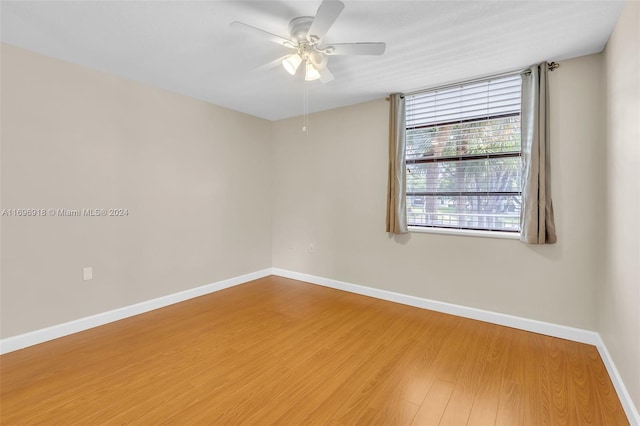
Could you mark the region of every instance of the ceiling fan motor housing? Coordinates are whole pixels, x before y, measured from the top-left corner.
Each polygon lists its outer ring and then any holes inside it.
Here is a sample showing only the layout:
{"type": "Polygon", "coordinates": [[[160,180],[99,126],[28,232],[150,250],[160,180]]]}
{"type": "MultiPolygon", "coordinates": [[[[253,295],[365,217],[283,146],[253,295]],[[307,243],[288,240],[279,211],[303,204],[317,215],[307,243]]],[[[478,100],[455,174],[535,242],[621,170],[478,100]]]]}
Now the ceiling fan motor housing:
{"type": "Polygon", "coordinates": [[[307,35],[315,17],[304,16],[295,18],[289,22],[289,30],[291,38],[297,41],[298,54],[307,62],[309,62],[317,68],[324,68],[329,60],[324,53],[320,50],[316,44],[317,40],[309,40],[307,35]]]}
{"type": "Polygon", "coordinates": [[[314,18],[315,17],[303,16],[292,19],[289,24],[289,32],[292,38],[299,43],[310,42],[306,38],[314,18]]]}

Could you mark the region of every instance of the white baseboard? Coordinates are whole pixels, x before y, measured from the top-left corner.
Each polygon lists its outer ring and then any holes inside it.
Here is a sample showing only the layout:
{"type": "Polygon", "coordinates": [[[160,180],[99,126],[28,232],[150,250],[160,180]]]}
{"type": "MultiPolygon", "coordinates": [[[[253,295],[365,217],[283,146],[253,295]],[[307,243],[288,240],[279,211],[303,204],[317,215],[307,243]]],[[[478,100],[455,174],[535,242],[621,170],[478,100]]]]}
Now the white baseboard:
{"type": "Polygon", "coordinates": [[[459,316],[518,329],[592,345],[596,347],[601,357],[631,425],[640,426],[640,417],[633,401],[630,396],[600,335],[596,332],[494,312],[447,303],[364,286],[277,268],[272,268],[272,274],[336,289],[411,306],[459,316]]]}
{"type": "Polygon", "coordinates": [[[598,336],[598,343],[595,345],[601,357],[624,409],[631,426],[640,426],[640,414],[625,386],[623,381],[603,340],[599,334],[598,336]]]}
{"type": "Polygon", "coordinates": [[[0,340],[0,354],[4,354],[61,337],[136,315],[177,303],[267,276],[272,274],[271,267],[259,271],[223,280],[180,292],[116,309],[38,330],[0,340]]]}

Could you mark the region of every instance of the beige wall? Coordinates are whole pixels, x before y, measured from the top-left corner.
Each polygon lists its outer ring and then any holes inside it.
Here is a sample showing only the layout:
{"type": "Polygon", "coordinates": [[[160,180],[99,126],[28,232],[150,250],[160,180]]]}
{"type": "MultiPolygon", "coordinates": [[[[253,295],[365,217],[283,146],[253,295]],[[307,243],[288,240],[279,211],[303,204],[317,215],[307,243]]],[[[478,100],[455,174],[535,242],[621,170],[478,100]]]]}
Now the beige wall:
{"type": "Polygon", "coordinates": [[[2,218],[2,337],[7,337],[188,289],[271,266],[271,209],[270,122],[2,44],[2,208],[129,208],[129,217],[84,217],[2,218]],[[82,267],[94,267],[94,280],[82,281],[82,267]]]}
{"type": "Polygon", "coordinates": [[[605,246],[606,260],[605,273],[598,292],[597,326],[635,404],[640,412],[640,171],[640,3],[628,0],[605,50],[607,111],[606,164],[606,195],[605,202],[607,214],[604,226],[606,230],[605,246]]]}
{"type": "Polygon", "coordinates": [[[391,239],[384,231],[387,169],[388,103],[382,100],[310,115],[309,134],[302,134],[300,117],[274,123],[274,189],[273,266],[382,289],[473,307],[587,329],[595,329],[595,292],[601,256],[596,233],[603,216],[601,204],[603,190],[602,141],[604,134],[602,96],[602,54],[565,61],[550,77],[551,90],[553,191],[559,243],[547,246],[529,246],[515,240],[417,233],[391,239]],[[316,245],[315,253],[307,252],[310,241],[316,245]]]}

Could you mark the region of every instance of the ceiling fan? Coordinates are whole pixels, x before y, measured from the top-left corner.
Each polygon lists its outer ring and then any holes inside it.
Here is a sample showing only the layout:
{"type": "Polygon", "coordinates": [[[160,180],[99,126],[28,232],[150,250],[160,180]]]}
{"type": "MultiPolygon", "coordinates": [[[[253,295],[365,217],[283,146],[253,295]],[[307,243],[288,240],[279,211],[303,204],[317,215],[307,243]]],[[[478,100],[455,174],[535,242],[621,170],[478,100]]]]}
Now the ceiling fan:
{"type": "Polygon", "coordinates": [[[344,3],[338,0],[323,0],[316,13],[315,17],[303,16],[292,19],[289,23],[289,39],[244,23],[235,21],[229,25],[243,31],[266,39],[290,49],[296,52],[283,57],[281,61],[282,65],[289,74],[294,75],[304,63],[305,81],[311,81],[318,79],[323,82],[328,82],[334,79],[334,76],[327,66],[328,56],[337,55],[383,55],[387,44],[380,42],[341,43],[324,44],[323,39],[344,8],[344,3]]]}

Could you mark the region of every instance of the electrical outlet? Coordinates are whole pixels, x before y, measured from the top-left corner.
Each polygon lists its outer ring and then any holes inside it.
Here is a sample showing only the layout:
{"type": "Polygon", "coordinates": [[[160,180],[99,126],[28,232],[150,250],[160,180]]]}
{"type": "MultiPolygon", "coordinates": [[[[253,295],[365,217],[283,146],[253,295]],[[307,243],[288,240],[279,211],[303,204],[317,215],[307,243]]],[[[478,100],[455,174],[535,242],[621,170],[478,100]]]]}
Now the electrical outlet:
{"type": "Polygon", "coordinates": [[[93,274],[92,267],[87,267],[83,268],[83,280],[85,281],[92,280],[93,276],[93,274]]]}

